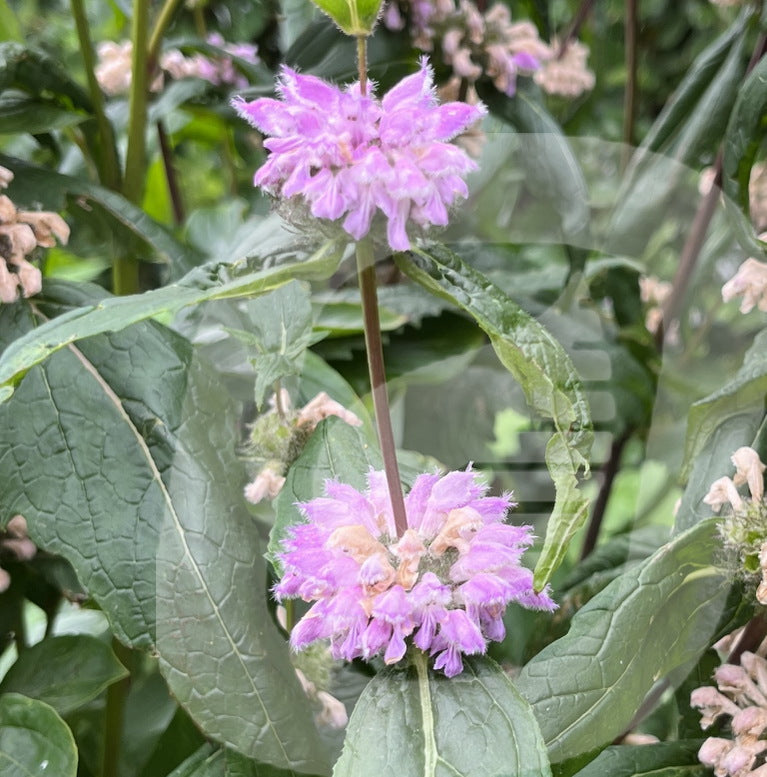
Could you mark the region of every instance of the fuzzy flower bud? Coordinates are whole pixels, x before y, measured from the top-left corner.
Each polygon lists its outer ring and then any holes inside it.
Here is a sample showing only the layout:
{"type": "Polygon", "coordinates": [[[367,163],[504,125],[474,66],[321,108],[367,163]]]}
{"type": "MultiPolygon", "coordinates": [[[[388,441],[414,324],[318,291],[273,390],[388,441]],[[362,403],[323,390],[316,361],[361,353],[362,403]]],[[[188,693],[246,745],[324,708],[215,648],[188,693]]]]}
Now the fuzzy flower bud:
{"type": "Polygon", "coordinates": [[[315,218],[338,222],[343,230],[357,241],[368,235],[376,217],[386,219],[388,244],[395,250],[407,250],[412,245],[408,230],[413,224],[419,227],[444,226],[448,223],[448,209],[457,199],[467,197],[468,190],[463,177],[477,166],[464,152],[449,141],[485,114],[483,106],[460,103],[437,104],[431,68],[423,57],[420,71],[397,84],[380,100],[362,93],[358,83],[342,90],[315,77],[301,75],[284,66],[278,86],[279,100],[262,98],[249,103],[237,99],[233,105],[240,115],[270,137],[263,144],[271,153],[266,163],[257,171],[253,183],[274,196],[304,204],[315,218]]]}
{"type": "Polygon", "coordinates": [[[405,501],[408,529],[398,538],[384,473],[370,471],[366,492],[331,480],[325,483],[325,496],[300,505],[307,522],[293,526],[278,557],[284,566],[284,577],[274,590],[278,599],[298,596],[315,603],[293,630],[290,644],[299,651],[318,639],[329,639],[331,654],[337,659],[370,658],[382,652],[385,663],[401,661],[409,642],[435,657],[435,667],[450,677],[463,671],[462,654],[485,653],[488,640],[503,639],[502,615],[512,601],[531,608],[551,610],[557,607],[546,591],[534,592],[531,572],[520,565],[520,556],[532,542],[530,527],[514,527],[503,522],[511,505],[510,496],[488,497],[472,471],[418,475],[405,501]]]}

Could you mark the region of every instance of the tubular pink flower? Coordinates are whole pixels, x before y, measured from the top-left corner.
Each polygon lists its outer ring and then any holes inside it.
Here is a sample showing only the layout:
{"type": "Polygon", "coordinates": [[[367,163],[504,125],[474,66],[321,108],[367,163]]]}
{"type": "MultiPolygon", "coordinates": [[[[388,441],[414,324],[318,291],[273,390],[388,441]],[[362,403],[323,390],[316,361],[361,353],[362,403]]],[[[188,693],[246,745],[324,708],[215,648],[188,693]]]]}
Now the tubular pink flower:
{"type": "Polygon", "coordinates": [[[447,211],[458,198],[465,198],[469,192],[462,177],[477,167],[463,150],[448,143],[486,113],[483,106],[456,102],[438,105],[431,68],[424,56],[419,71],[392,87],[380,101],[371,95],[362,96],[358,82],[342,90],[315,77],[299,74],[284,65],[277,87],[279,99],[261,98],[249,103],[239,99],[232,102],[237,113],[269,137],[263,144],[271,153],[266,163],[256,172],[253,182],[275,197],[302,199],[314,217],[340,222],[343,229],[357,241],[369,233],[378,212],[386,220],[388,241],[393,250],[407,250],[410,246],[409,226],[412,221],[424,228],[447,225],[447,211]]]}
{"type": "Polygon", "coordinates": [[[370,658],[382,653],[386,663],[395,663],[404,656],[409,642],[436,657],[435,666],[450,677],[462,671],[462,654],[485,653],[488,640],[502,640],[506,634],[502,618],[510,602],[548,611],[556,607],[548,591],[534,592],[531,571],[519,565],[522,553],[532,542],[531,527],[507,525],[504,518],[512,505],[510,495],[487,497],[487,486],[477,480],[476,472],[467,471],[418,475],[405,501],[408,529],[398,538],[384,473],[370,470],[365,492],[335,481],[326,481],[324,496],[299,505],[307,522],[291,527],[278,556],[285,574],[273,591],[278,599],[296,597],[316,602],[291,633],[291,646],[299,651],[315,640],[328,639],[334,658],[370,658]]]}

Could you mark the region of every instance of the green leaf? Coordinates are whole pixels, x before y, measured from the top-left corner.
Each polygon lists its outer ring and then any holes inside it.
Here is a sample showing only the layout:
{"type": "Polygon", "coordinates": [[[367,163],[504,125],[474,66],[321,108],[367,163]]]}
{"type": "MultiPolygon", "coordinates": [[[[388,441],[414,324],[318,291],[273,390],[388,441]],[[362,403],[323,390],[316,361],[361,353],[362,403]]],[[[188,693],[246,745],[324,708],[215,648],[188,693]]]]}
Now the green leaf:
{"type": "Polygon", "coordinates": [[[376,675],[363,691],[350,720],[342,754],[333,771],[334,777],[547,777],[550,773],[541,736],[530,708],[501,669],[487,657],[466,658],[461,675],[450,678],[428,669],[426,655],[414,654],[414,666],[388,668],[376,675]]]}
{"type": "MultiPolygon", "coordinates": [[[[728,197],[726,201],[728,208],[739,208],[750,226],[749,182],[751,170],[767,132],[767,124],[764,117],[767,112],[767,58],[763,57],[755,66],[738,91],[736,100],[727,128],[724,142],[722,187],[728,197]]],[[[738,229],[742,221],[736,220],[736,232],[745,250],[750,252],[756,248],[763,255],[767,250],[767,246],[761,244],[754,238],[752,230],[738,229]]]]}
{"type": "MultiPolygon", "coordinates": [[[[751,412],[757,412],[763,410],[765,394],[767,394],[767,328],[756,336],[751,347],[745,355],[743,364],[734,377],[717,391],[693,404],[688,417],[688,430],[685,446],[683,476],[689,475],[691,469],[701,450],[715,430],[729,419],[751,412]]],[[[726,455],[732,455],[734,449],[726,455]]]]}
{"type": "Polygon", "coordinates": [[[213,749],[210,745],[206,744],[188,758],[168,775],[168,777],[228,777],[225,773],[225,756],[223,751],[213,749]]]}
{"type": "Polygon", "coordinates": [[[462,262],[460,258],[444,247],[435,244],[427,251],[417,250],[395,256],[398,266],[409,276],[437,295],[449,300],[470,314],[488,335],[501,361],[521,385],[532,408],[554,421],[555,431],[546,448],[546,462],[556,488],[556,502],[548,524],[544,546],[535,571],[534,585],[540,591],[564,557],[569,541],[586,518],[588,499],[578,491],[578,475],[581,468],[588,472],[588,459],[593,437],[587,400],[579,378],[566,352],[547,330],[483,275],[462,262]]]}
{"type": "Polygon", "coordinates": [[[749,14],[743,12],[731,26],[698,55],[644,138],[638,150],[638,158],[645,151],[659,152],[692,112],[696,104],[718,73],[734,42],[741,37],[749,14]]]}
{"type": "Polygon", "coordinates": [[[271,390],[274,383],[284,377],[300,374],[304,354],[312,340],[312,308],[307,287],[293,281],[251,301],[247,310],[248,330],[225,329],[247,346],[250,359],[256,370],[255,393],[256,402],[261,406],[267,392],[271,390]]]}
{"type": "Polygon", "coordinates": [[[12,41],[0,42],[0,91],[13,87],[19,88],[36,95],[47,92],[64,99],[73,107],[91,113],[92,107],[90,97],[84,89],[72,79],[63,67],[54,59],[44,52],[12,41]]]}
{"type": "Polygon", "coordinates": [[[74,636],[61,636],[48,638],[23,651],[0,683],[0,694],[14,692],[45,702],[55,709],[59,714],[64,715],[96,697],[111,684],[127,676],[128,672],[117,659],[109,646],[94,637],[82,634],[74,636]]]}
{"type": "Polygon", "coordinates": [[[525,172],[525,184],[532,197],[549,205],[558,215],[563,242],[579,245],[591,245],[589,238],[590,210],[590,195],[580,166],[560,127],[536,97],[537,87],[521,84],[514,98],[509,98],[487,84],[483,90],[479,81],[478,86],[482,98],[487,104],[491,112],[512,124],[519,133],[525,133],[522,160],[525,172]]]}
{"type": "MultiPolygon", "coordinates": [[[[86,338],[78,347],[61,350],[26,376],[11,401],[0,408],[0,509],[3,523],[18,512],[27,518],[30,536],[39,547],[66,557],[122,642],[156,653],[171,691],[208,737],[280,766],[313,773],[325,771],[324,754],[281,636],[271,621],[262,585],[266,572],[258,536],[240,495],[245,476],[237,459],[239,409],[220,388],[218,376],[199,360],[187,341],[154,322],[144,322],[119,333],[86,338]]],[[[57,283],[58,298],[36,299],[36,304],[47,314],[78,304],[98,305],[97,290],[57,283]]],[[[0,335],[9,338],[35,324],[28,302],[0,308],[0,335]]]]}
{"type": "Polygon", "coordinates": [[[37,98],[31,98],[18,94],[5,94],[0,97],[0,134],[26,133],[39,134],[76,125],[87,119],[87,115],[64,109],[51,101],[37,98]]]}
{"type": "Polygon", "coordinates": [[[697,754],[703,740],[685,740],[637,746],[616,746],[608,747],[587,766],[578,772],[575,777],[631,777],[707,777],[711,774],[710,769],[698,762],[697,754]]]}
{"type": "Polygon", "coordinates": [[[740,447],[753,444],[755,433],[762,418],[762,410],[754,408],[751,413],[745,412],[732,416],[715,428],[691,463],[687,475],[687,483],[675,518],[674,532],[681,532],[714,515],[709,505],[705,504],[703,500],[714,481],[724,476],[733,476],[734,468],[731,462],[731,456],[740,447]]]}
{"type": "MultiPolygon", "coordinates": [[[[294,257],[278,262],[240,260],[227,263],[213,262],[196,269],[176,283],[143,294],[121,297],[105,297],[97,302],[66,312],[53,321],[33,329],[10,345],[0,359],[0,403],[12,395],[12,389],[28,370],[62,348],[80,339],[107,332],[117,332],[133,324],[161,314],[172,314],[186,306],[214,299],[228,299],[264,293],[298,277],[328,277],[336,268],[339,258],[338,247],[329,241],[307,259],[297,261],[294,257]]],[[[55,293],[58,284],[49,284],[55,293]]]]}
{"type": "Polygon", "coordinates": [[[350,36],[361,37],[369,36],[372,32],[378,17],[382,0],[312,0],[316,6],[330,17],[344,33],[350,36]]]}
{"type": "Polygon", "coordinates": [[[166,228],[154,221],[142,210],[117,193],[91,183],[85,179],[60,174],[0,153],[0,164],[15,173],[15,178],[6,192],[18,205],[38,203],[46,210],[60,211],[66,208],[75,218],[92,219],[95,212],[103,215],[118,239],[149,247],[159,260],[170,265],[172,276],[177,277],[199,264],[197,254],[189,247],[181,245],[166,228]]]}
{"type": "Polygon", "coordinates": [[[4,777],[29,777],[33,775],[54,775],[58,777],[76,777],[78,757],[72,733],[53,708],[43,702],[12,693],[0,695],[0,771],[4,777]]]}
{"type": "Polygon", "coordinates": [[[383,466],[378,450],[370,446],[359,429],[348,424],[334,415],[319,423],[300,456],[291,466],[284,485],[274,504],[276,515],[268,546],[268,557],[275,565],[279,564],[275,556],[289,527],[304,520],[296,504],[321,496],[325,479],[335,479],[361,490],[367,487],[367,472],[371,467],[380,470],[383,466]]]}
{"type": "Polygon", "coordinates": [[[720,554],[715,521],[705,521],[658,550],[648,561],[625,572],[574,615],[569,633],[544,649],[524,667],[515,684],[532,706],[553,763],[563,762],[601,748],[627,729],[645,696],[659,679],[680,668],[689,671],[717,634],[717,625],[726,612],[730,578],[714,566],[720,554]]]}

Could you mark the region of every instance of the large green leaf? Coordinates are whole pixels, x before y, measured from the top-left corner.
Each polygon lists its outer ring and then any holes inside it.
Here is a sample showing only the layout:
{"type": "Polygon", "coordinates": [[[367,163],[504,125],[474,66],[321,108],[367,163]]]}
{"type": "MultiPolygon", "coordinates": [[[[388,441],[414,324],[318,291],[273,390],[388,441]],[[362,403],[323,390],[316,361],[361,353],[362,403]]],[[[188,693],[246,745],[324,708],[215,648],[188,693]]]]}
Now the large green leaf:
{"type": "Polygon", "coordinates": [[[29,777],[33,775],[55,775],[59,777],[76,777],[78,757],[72,733],[53,708],[43,702],[12,693],[0,695],[0,771],[4,777],[29,777]]]}
{"type": "Polygon", "coordinates": [[[168,777],[293,777],[294,773],[276,769],[246,758],[231,750],[213,750],[209,745],[205,745],[179,765],[168,777]]]}
{"type": "Polygon", "coordinates": [[[49,703],[62,716],[96,697],[111,684],[127,676],[128,672],[117,659],[109,646],[95,637],[81,634],[48,638],[22,652],[0,683],[0,694],[14,692],[49,703]]]}
{"type": "MultiPolygon", "coordinates": [[[[767,132],[767,123],[764,118],[767,113],[767,58],[763,57],[755,66],[739,90],[736,102],[731,114],[725,137],[723,160],[723,190],[728,196],[727,207],[739,207],[746,220],[749,218],[749,182],[752,167],[767,132]]],[[[742,240],[744,230],[736,229],[746,250],[760,249],[763,254],[767,249],[755,240],[752,233],[746,232],[746,239],[742,240]]],[[[735,225],[743,223],[739,219],[735,225]]]]}
{"type": "Polygon", "coordinates": [[[563,762],[597,750],[626,730],[643,700],[655,683],[674,671],[688,671],[717,635],[718,624],[730,616],[727,599],[731,584],[727,575],[714,566],[720,554],[715,521],[705,521],[658,550],[648,561],[627,571],[589,602],[574,616],[569,633],[544,649],[525,666],[517,679],[517,687],[531,704],[542,731],[552,763],[563,762]]]}
{"type": "Polygon", "coordinates": [[[657,744],[634,746],[610,746],[601,753],[587,766],[578,772],[575,777],[648,777],[707,777],[711,774],[710,769],[698,762],[697,754],[703,740],[685,740],[673,742],[662,742],[657,744]]]}
{"type": "Polygon", "coordinates": [[[479,325],[488,335],[500,359],[523,388],[528,402],[536,411],[553,420],[555,431],[546,448],[546,462],[556,487],[556,502],[548,524],[544,546],[535,571],[535,587],[541,589],[564,557],[569,541],[586,518],[588,500],[578,489],[578,476],[581,468],[588,472],[588,459],[593,437],[587,400],[580,380],[566,352],[544,327],[520,308],[514,301],[479,272],[462,262],[460,258],[443,246],[433,245],[427,250],[417,250],[397,255],[398,266],[408,275],[434,293],[449,300],[473,316],[479,325]]]}
{"type": "Polygon", "coordinates": [[[428,669],[426,655],[416,654],[409,668],[388,668],[376,675],[363,691],[350,720],[342,754],[333,771],[334,777],[548,777],[550,771],[542,739],[531,710],[509,679],[495,663],[484,657],[464,659],[464,672],[452,679],[428,669]]]}
{"type": "Polygon", "coordinates": [[[306,260],[282,257],[282,261],[242,260],[227,263],[213,262],[194,270],[178,282],[144,294],[122,297],[105,297],[94,303],[68,311],[53,321],[33,329],[9,345],[0,360],[0,402],[11,396],[13,387],[30,368],[42,362],[52,354],[75,341],[105,332],[117,332],[132,324],[163,314],[172,314],[186,306],[208,300],[237,298],[267,292],[297,277],[327,277],[335,270],[339,259],[338,247],[329,241],[306,260]]]}
{"type": "Polygon", "coordinates": [[[15,178],[6,192],[19,206],[37,204],[48,210],[61,211],[66,207],[73,217],[88,220],[93,219],[94,213],[102,215],[120,241],[149,247],[151,251],[149,258],[156,258],[170,266],[171,273],[175,279],[198,264],[199,257],[193,249],[178,242],[168,230],[119,194],[92,183],[85,179],[61,174],[0,153],[0,164],[15,173],[15,178]]]}
{"type": "MultiPolygon", "coordinates": [[[[282,639],[268,613],[263,587],[266,571],[258,538],[241,496],[244,473],[235,457],[239,411],[221,390],[216,374],[199,362],[187,341],[154,322],[145,322],[115,334],[91,337],[54,355],[26,376],[11,401],[0,407],[0,503],[3,523],[18,512],[27,518],[31,538],[41,547],[68,559],[91,595],[108,615],[113,631],[124,643],[156,652],[171,691],[207,735],[255,757],[300,771],[321,772],[326,768],[316,733],[282,639]]],[[[75,305],[98,305],[97,290],[58,283],[37,303],[48,316],[75,305]]],[[[0,308],[0,335],[8,338],[33,326],[35,317],[27,302],[0,308]]]]}
{"type": "Polygon", "coordinates": [[[365,490],[367,473],[370,468],[382,469],[382,461],[378,450],[370,446],[360,430],[332,415],[319,424],[300,456],[290,468],[283,488],[274,503],[276,518],[270,537],[268,552],[270,560],[276,562],[275,555],[279,550],[288,527],[304,521],[296,503],[304,502],[322,495],[324,482],[329,479],[338,480],[361,490],[365,490]]]}
{"type": "MultiPolygon", "coordinates": [[[[761,411],[764,406],[764,399],[767,392],[767,328],[755,337],[753,344],[745,356],[743,364],[734,377],[717,391],[693,404],[688,417],[688,430],[685,446],[685,460],[684,473],[688,474],[699,453],[715,429],[731,418],[751,412],[761,411]]],[[[734,450],[727,453],[729,457],[734,450]]]]}

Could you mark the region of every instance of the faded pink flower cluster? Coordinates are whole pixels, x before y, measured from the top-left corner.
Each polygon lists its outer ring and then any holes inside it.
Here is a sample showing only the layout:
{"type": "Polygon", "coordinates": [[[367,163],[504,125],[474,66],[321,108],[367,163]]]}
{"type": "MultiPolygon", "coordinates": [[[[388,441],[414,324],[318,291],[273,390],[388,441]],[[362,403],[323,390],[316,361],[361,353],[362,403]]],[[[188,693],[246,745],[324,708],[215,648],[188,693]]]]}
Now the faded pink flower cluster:
{"type": "Polygon", "coordinates": [[[440,50],[445,62],[453,67],[454,76],[472,84],[484,74],[490,77],[498,90],[510,96],[515,95],[518,75],[534,76],[536,81],[546,93],[574,97],[594,87],[594,75],[587,67],[588,48],[577,41],[570,41],[562,52],[556,39],[550,45],[540,39],[537,28],[528,20],[512,22],[508,6],[497,2],[484,12],[471,0],[403,0],[388,3],[383,14],[384,23],[391,29],[402,29],[407,25],[404,16],[408,16],[414,45],[425,51],[440,50]]]}
{"type": "MultiPolygon", "coordinates": [[[[160,92],[164,86],[165,74],[175,81],[185,78],[200,78],[218,86],[228,85],[239,89],[248,86],[248,79],[237,70],[232,57],[254,64],[258,63],[257,46],[245,43],[228,44],[219,33],[212,33],[206,38],[207,43],[221,49],[230,55],[210,56],[199,54],[187,58],[179,49],[169,49],[161,54],[159,60],[159,72],[150,82],[150,91],[160,92]]],[[[95,71],[96,78],[103,91],[109,95],[119,95],[129,91],[131,82],[132,48],[131,40],[120,43],[105,40],[97,46],[98,62],[95,71]]]]}
{"type": "Polygon", "coordinates": [[[325,496],[300,505],[307,522],[291,527],[279,557],[285,574],[275,589],[277,599],[297,597],[316,602],[291,632],[290,643],[298,652],[317,640],[329,640],[334,659],[372,658],[382,652],[387,665],[400,661],[409,643],[435,657],[434,667],[452,677],[463,670],[462,654],[485,653],[488,640],[501,641],[505,635],[503,616],[508,604],[514,601],[528,608],[551,610],[557,607],[547,591],[534,592],[532,572],[520,565],[521,556],[532,541],[531,527],[506,525],[505,520],[512,503],[509,495],[486,497],[487,486],[477,481],[477,474],[469,469],[445,474],[419,474],[405,500],[408,530],[398,537],[384,473],[370,470],[366,492],[335,481],[325,482],[325,496]]]}
{"type": "Polygon", "coordinates": [[[404,79],[379,100],[361,92],[358,82],[343,90],[313,76],[301,75],[284,66],[277,87],[280,99],[262,98],[249,103],[238,99],[233,104],[238,113],[270,138],[263,143],[271,153],[265,164],[255,173],[254,184],[277,197],[305,203],[315,218],[341,222],[342,229],[358,241],[368,234],[378,212],[386,219],[388,244],[395,250],[407,250],[411,244],[407,228],[412,222],[422,228],[448,224],[448,209],[456,200],[469,194],[463,177],[477,166],[462,149],[448,142],[484,115],[484,107],[457,102],[439,105],[435,95],[432,70],[424,57],[418,72],[404,79]]]}
{"type": "MultiPolygon", "coordinates": [[[[26,298],[38,293],[42,287],[42,276],[40,270],[26,258],[38,247],[54,247],[57,240],[62,244],[68,241],[70,230],[66,222],[56,213],[45,211],[20,211],[8,196],[0,193],[0,303],[13,303],[20,294],[26,298]]],[[[0,191],[6,188],[14,178],[13,172],[0,166],[0,191]]]]}
{"type": "MultiPolygon", "coordinates": [[[[355,414],[333,399],[324,391],[319,393],[304,406],[293,413],[291,409],[290,394],[283,388],[272,400],[272,415],[277,412],[276,407],[278,403],[285,415],[285,425],[292,427],[292,433],[306,434],[314,430],[321,421],[331,416],[335,416],[352,426],[361,426],[362,422],[355,414]]],[[[272,500],[276,498],[284,486],[286,478],[284,474],[291,462],[271,459],[262,468],[251,482],[244,487],[245,499],[254,505],[266,499],[272,500]]]]}
{"type": "MultiPolygon", "coordinates": [[[[11,558],[18,561],[27,561],[33,558],[37,552],[37,546],[28,538],[26,521],[22,515],[15,515],[8,523],[4,531],[0,532],[0,553],[6,558],[11,558]]],[[[0,566],[0,593],[6,591],[11,583],[10,574],[0,566]]]]}
{"type": "Polygon", "coordinates": [[[700,748],[698,756],[701,763],[713,769],[716,777],[767,777],[767,766],[764,762],[767,740],[762,738],[767,728],[767,662],[762,655],[744,651],[739,665],[724,664],[717,668],[714,675],[718,687],[702,687],[693,691],[690,701],[692,706],[702,711],[701,728],[706,729],[721,717],[729,717],[733,739],[722,737],[708,737],[700,748]]]}
{"type": "MultiPolygon", "coordinates": [[[[741,264],[735,276],[725,283],[722,289],[722,298],[724,302],[729,302],[737,297],[741,297],[740,312],[744,314],[748,313],[756,307],[763,312],[767,312],[767,264],[754,258],[750,258],[741,264]]],[[[760,239],[767,240],[767,233],[760,234],[760,239]]]]}

